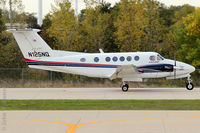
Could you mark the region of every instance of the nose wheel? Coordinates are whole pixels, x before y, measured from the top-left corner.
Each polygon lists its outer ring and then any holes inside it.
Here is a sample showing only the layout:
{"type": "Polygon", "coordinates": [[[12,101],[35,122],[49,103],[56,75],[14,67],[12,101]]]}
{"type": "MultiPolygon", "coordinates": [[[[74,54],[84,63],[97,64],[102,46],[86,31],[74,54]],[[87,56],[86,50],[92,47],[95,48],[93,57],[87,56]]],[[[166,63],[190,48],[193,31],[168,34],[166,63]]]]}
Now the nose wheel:
{"type": "Polygon", "coordinates": [[[123,82],[122,85],[122,90],[123,92],[127,92],[129,88],[129,85],[128,84],[123,82]]]}
{"type": "Polygon", "coordinates": [[[192,83],[187,83],[186,86],[187,90],[193,90],[194,86],[192,83]]]}
{"type": "Polygon", "coordinates": [[[187,78],[187,82],[186,86],[187,90],[193,90],[194,86],[190,77],[190,76],[187,78]]]}

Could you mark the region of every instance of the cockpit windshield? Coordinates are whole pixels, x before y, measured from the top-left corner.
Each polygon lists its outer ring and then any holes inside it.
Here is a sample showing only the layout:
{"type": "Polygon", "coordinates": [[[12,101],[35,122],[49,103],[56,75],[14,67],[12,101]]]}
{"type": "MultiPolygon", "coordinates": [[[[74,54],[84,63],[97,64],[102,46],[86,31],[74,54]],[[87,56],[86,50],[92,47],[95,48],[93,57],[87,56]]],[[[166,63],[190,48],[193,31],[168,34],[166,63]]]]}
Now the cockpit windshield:
{"type": "Polygon", "coordinates": [[[157,56],[157,60],[164,60],[164,56],[163,58],[159,53],[157,56]]]}

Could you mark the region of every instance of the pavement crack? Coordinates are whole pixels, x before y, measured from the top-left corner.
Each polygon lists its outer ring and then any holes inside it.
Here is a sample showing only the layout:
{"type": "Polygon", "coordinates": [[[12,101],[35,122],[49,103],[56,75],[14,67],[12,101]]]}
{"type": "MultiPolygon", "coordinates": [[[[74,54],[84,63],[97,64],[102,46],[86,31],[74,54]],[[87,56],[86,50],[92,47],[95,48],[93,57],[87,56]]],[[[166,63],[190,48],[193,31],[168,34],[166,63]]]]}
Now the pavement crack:
{"type": "Polygon", "coordinates": [[[161,118],[163,119],[161,119],[163,128],[164,133],[168,133],[166,131],[165,119],[161,118]]]}
{"type": "Polygon", "coordinates": [[[80,122],[81,120],[81,116],[80,118],[76,123],[77,126],[80,122]]]}

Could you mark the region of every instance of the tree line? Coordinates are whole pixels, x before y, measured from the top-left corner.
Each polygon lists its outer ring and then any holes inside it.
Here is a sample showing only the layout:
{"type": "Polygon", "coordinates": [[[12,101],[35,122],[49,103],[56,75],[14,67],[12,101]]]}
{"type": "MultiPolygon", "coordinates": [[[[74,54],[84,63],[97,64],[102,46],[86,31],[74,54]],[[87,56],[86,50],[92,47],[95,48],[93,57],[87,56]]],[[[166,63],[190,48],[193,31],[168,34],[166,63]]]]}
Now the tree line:
{"type": "MultiPolygon", "coordinates": [[[[15,0],[17,4],[22,6],[18,12],[18,8],[13,8],[12,17],[13,15],[12,22],[15,22],[23,24],[27,23],[29,28],[40,28],[41,32],[39,33],[46,42],[54,49],[72,51],[87,52],[91,53],[95,52],[99,52],[99,48],[103,49],[106,52],[124,52],[147,51],[154,51],[159,53],[166,58],[171,58],[172,60],[176,54],[176,59],[193,65],[198,68],[200,65],[200,8],[196,8],[190,5],[174,6],[167,7],[166,5],[155,0],[121,0],[113,6],[109,3],[102,0],[83,0],[86,4],[86,8],[82,10],[78,16],[75,15],[75,12],[69,0],[56,0],[55,4],[52,6],[51,13],[47,14],[44,19],[41,28],[37,24],[37,19],[34,14],[24,12],[22,4],[19,4],[22,0],[15,0]]],[[[26,67],[25,61],[23,59],[22,55],[11,34],[7,33],[5,23],[11,22],[9,18],[9,10],[1,7],[0,12],[0,67],[26,67]]],[[[0,2],[2,6],[6,2],[0,2]]]]}

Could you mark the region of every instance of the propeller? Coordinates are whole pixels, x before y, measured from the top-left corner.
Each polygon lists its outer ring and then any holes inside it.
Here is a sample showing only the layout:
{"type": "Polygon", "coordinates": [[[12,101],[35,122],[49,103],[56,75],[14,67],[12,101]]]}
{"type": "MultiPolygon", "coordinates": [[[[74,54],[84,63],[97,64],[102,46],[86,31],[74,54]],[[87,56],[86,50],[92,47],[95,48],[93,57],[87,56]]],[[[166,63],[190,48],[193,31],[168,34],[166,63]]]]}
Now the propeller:
{"type": "Polygon", "coordinates": [[[176,54],[174,54],[174,79],[176,79],[176,54]]]}

